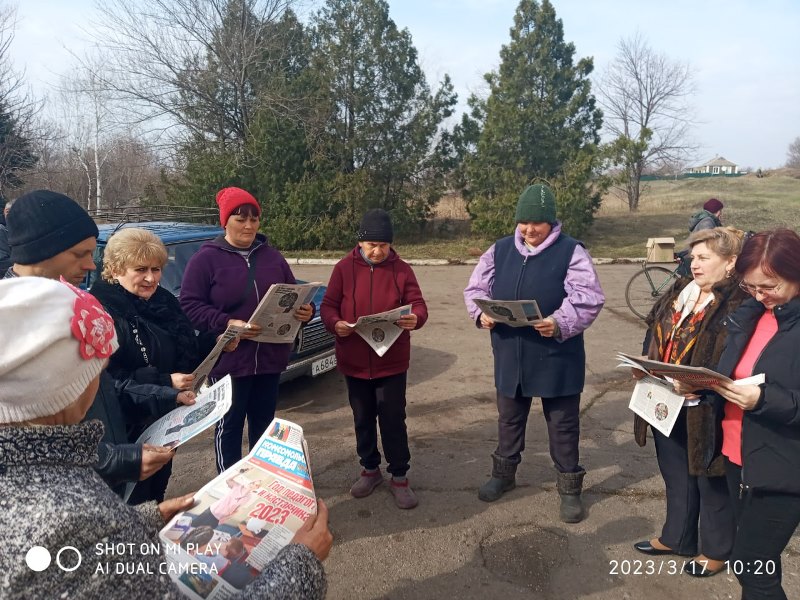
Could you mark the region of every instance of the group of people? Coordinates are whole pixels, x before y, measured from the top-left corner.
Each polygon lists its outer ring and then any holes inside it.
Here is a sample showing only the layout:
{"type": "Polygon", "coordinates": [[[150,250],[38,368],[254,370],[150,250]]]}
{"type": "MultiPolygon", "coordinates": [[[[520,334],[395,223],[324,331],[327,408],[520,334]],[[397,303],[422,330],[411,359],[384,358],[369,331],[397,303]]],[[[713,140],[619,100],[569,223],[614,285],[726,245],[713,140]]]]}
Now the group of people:
{"type": "MultiPolygon", "coordinates": [[[[95,269],[94,256],[99,232],[95,223],[75,201],[61,194],[41,189],[17,198],[7,219],[11,264],[0,284],[0,349],[0,481],[5,509],[0,517],[5,529],[14,532],[0,561],[0,587],[12,597],[50,597],[57,592],[82,598],[127,596],[132,598],[181,597],[160,566],[165,557],[132,551],[119,559],[156,576],[139,578],[98,578],[88,559],[65,575],[53,570],[41,577],[20,560],[33,545],[54,548],[73,546],[83,557],[94,556],[94,544],[120,542],[131,548],[150,547],[158,543],[157,533],[175,513],[193,507],[193,494],[164,501],[173,449],[135,443],[144,426],[181,404],[194,404],[192,372],[219,332],[189,320],[175,297],[157,285],[169,256],[162,242],[149,231],[130,227],[112,235],[105,249],[103,272],[87,292],[78,288],[95,269]]],[[[320,499],[317,514],[309,518],[290,543],[238,597],[272,597],[277,586],[286,598],[322,598],[327,584],[322,564],[332,545],[326,506],[320,499]]],[[[286,363],[260,365],[247,340],[229,342],[225,356],[245,355],[234,375],[234,404],[244,412],[250,398],[237,383],[266,372],[280,373],[286,363]]],[[[235,188],[226,188],[218,199],[222,224],[231,223],[217,242],[248,252],[242,233],[242,209],[225,202],[230,194],[252,196],[235,188]]],[[[243,306],[264,292],[271,283],[260,281],[239,287],[243,306]]],[[[216,315],[232,312],[223,320],[235,322],[237,304],[220,298],[216,315]]],[[[271,412],[258,424],[251,423],[251,443],[255,443],[272,418],[271,412]]],[[[274,280],[294,282],[291,271],[266,267],[274,280]]],[[[234,280],[237,268],[212,270],[212,278],[223,273],[234,280]]],[[[295,316],[308,321],[314,308],[305,305],[295,316]]],[[[241,457],[243,415],[239,426],[238,451],[241,457]]],[[[247,280],[246,253],[238,256],[247,280]]]]}
{"type": "MultiPolygon", "coordinates": [[[[98,227],[73,200],[43,189],[18,198],[7,215],[11,265],[0,285],[0,382],[0,481],[12,509],[0,517],[7,531],[18,531],[0,562],[4,587],[28,594],[32,587],[54,585],[13,562],[33,543],[51,547],[77,539],[88,545],[105,536],[127,542],[149,540],[169,516],[192,505],[191,496],[164,501],[174,449],[140,446],[133,442],[146,424],[180,404],[194,403],[192,370],[230,324],[242,328],[211,373],[211,382],[230,374],[233,382],[233,405],[214,431],[216,466],[221,473],[241,458],[245,420],[251,448],[275,416],[279,378],[288,361],[289,345],[256,343],[259,327],[246,321],[272,283],[296,283],[288,263],[260,232],[262,207],[248,191],[229,186],[215,196],[224,233],[203,245],[186,266],[179,300],[158,286],[169,254],[157,236],[138,228],[120,229],[106,243],[103,271],[87,293],[76,288],[93,269],[98,227]],[[58,524],[39,510],[60,504],[58,524]],[[137,482],[125,505],[119,498],[126,484],[137,482]]],[[[800,384],[795,355],[800,288],[800,236],[786,229],[759,233],[744,244],[741,232],[720,226],[721,201],[715,200],[705,210],[718,221],[690,236],[691,278],[682,279],[653,309],[648,320],[648,356],[665,362],[710,367],[737,379],[764,372],[766,381],[758,385],[722,385],[709,389],[676,388],[685,397],[684,408],[669,437],[653,430],[659,468],[666,485],[667,510],[662,535],[634,545],[640,553],[688,555],[688,574],[707,576],[734,564],[749,566],[734,570],[748,598],[781,598],[780,554],[800,521],[800,427],[800,384]],[[756,561],[769,561],[774,568],[753,570],[756,561]]],[[[481,256],[463,293],[469,316],[492,340],[499,434],[489,479],[477,490],[481,501],[492,502],[514,489],[533,397],[541,398],[563,522],[576,523],[586,517],[581,497],[586,471],[580,462],[580,403],[585,371],[584,334],[606,302],[591,257],[581,243],[562,232],[553,191],[545,184],[528,185],[517,201],[514,233],[497,241],[481,256]],[[512,327],[483,314],[475,300],[536,300],[542,314],[527,327],[512,327]]],[[[407,479],[411,459],[406,422],[406,390],[411,348],[410,332],[426,324],[427,307],[413,269],[394,251],[391,216],[379,208],[364,213],[356,233],[357,245],[335,265],[319,313],[326,328],[335,335],[338,368],[345,376],[361,470],[349,493],[363,499],[383,483],[379,439],[390,477],[389,487],[398,508],[413,509],[419,502],[407,479]],[[395,323],[403,332],[386,353],[380,356],[349,326],[361,317],[407,305],[412,309],[395,323]]],[[[317,513],[241,596],[253,598],[279,580],[287,597],[321,597],[326,589],[322,561],[332,545],[324,502],[317,513]]],[[[175,594],[166,578],[132,583],[131,597],[175,594]]],[[[56,587],[80,594],[94,585],[84,567],[69,574],[56,587]]],[[[318,309],[310,304],[295,309],[294,317],[305,324],[318,309]]],[[[648,424],[638,417],[634,425],[637,443],[645,444],[648,424]]]]}

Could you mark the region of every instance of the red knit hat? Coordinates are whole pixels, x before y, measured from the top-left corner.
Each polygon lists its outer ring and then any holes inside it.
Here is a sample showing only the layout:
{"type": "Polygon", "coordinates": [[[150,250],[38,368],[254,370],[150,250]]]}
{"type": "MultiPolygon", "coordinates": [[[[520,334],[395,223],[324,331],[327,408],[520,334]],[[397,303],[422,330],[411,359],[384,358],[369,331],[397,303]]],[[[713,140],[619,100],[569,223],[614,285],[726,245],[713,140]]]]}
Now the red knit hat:
{"type": "Polygon", "coordinates": [[[711,198],[705,202],[703,206],[704,210],[705,210],[711,213],[715,213],[723,209],[724,205],[721,201],[715,198],[711,198]]]}
{"type": "Polygon", "coordinates": [[[261,215],[261,208],[254,196],[242,189],[237,187],[228,187],[220,190],[216,196],[216,201],[220,209],[220,221],[223,227],[225,227],[231,214],[242,205],[251,205],[255,207],[259,216],[261,215]]]}

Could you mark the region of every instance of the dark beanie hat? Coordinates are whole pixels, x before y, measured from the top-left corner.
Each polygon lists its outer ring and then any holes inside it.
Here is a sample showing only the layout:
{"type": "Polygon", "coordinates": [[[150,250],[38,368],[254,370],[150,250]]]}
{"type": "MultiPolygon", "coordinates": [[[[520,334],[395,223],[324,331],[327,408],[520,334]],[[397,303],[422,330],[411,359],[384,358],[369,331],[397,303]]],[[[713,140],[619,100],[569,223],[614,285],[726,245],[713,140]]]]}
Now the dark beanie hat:
{"type": "Polygon", "coordinates": [[[526,188],[522,193],[519,198],[516,210],[515,220],[517,223],[524,222],[554,223],[556,220],[556,206],[555,197],[551,189],[547,185],[541,184],[535,184],[526,188]]]}
{"type": "Polygon", "coordinates": [[[719,200],[715,198],[711,198],[704,203],[703,209],[711,213],[715,213],[724,208],[723,203],[719,200]]]}
{"type": "Polygon", "coordinates": [[[75,201],[63,194],[47,190],[36,190],[19,197],[12,206],[7,216],[8,226],[8,241],[11,248],[10,258],[13,263],[24,265],[32,265],[51,258],[85,240],[99,235],[98,227],[86,211],[75,201]]]}
{"type": "Polygon", "coordinates": [[[216,196],[216,201],[220,209],[220,221],[223,227],[227,225],[230,215],[234,213],[238,208],[244,205],[250,205],[254,207],[260,217],[261,213],[261,208],[254,196],[245,190],[237,187],[228,187],[220,190],[216,196]]]}
{"type": "Polygon", "coordinates": [[[383,209],[375,208],[366,212],[362,218],[358,233],[358,241],[385,242],[391,243],[393,240],[393,229],[390,215],[383,209]]]}

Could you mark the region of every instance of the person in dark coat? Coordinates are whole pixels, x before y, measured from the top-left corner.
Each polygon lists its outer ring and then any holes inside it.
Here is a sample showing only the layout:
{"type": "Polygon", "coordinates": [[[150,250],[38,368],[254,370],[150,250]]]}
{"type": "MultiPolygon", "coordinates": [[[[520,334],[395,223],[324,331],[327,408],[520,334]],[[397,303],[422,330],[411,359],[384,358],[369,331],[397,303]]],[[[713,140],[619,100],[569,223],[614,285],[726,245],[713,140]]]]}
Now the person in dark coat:
{"type": "MultiPolygon", "coordinates": [[[[171,400],[154,404],[139,404],[141,408],[151,408],[136,415],[129,410],[125,416],[129,440],[136,440],[150,423],[176,408],[176,404],[189,405],[194,403],[194,394],[191,390],[193,381],[191,373],[200,361],[198,341],[193,328],[181,309],[177,300],[170,292],[159,286],[162,270],[169,257],[162,241],[152,232],[137,228],[125,228],[112,235],[108,241],[104,252],[102,277],[95,282],[90,291],[103,305],[114,320],[120,346],[109,361],[108,371],[117,381],[163,386],[177,390],[171,400]]],[[[170,460],[152,476],[137,484],[128,500],[132,505],[149,500],[163,501],[172,467],[170,460]]]]}
{"type": "Polygon", "coordinates": [[[551,189],[542,183],[526,187],[518,200],[515,218],[517,225],[513,234],[496,242],[481,257],[464,292],[466,306],[477,327],[491,331],[498,414],[498,445],[492,456],[493,465],[491,478],[479,489],[478,496],[482,501],[495,501],[515,486],[515,474],[525,446],[526,425],[533,397],[540,397],[548,431],[550,452],[557,474],[557,489],[561,500],[560,517],[563,522],[576,523],[584,518],[581,494],[585,471],[579,463],[580,399],[585,377],[585,354],[583,334],[599,314],[605,300],[591,257],[580,242],[564,234],[556,215],[556,199],[551,189]],[[528,327],[514,327],[496,322],[477,307],[475,299],[514,300],[536,300],[544,317],[528,327]]]}
{"type": "MultiPolygon", "coordinates": [[[[33,598],[79,598],[83,600],[104,600],[109,598],[178,600],[184,597],[177,583],[170,578],[168,558],[157,534],[177,512],[191,509],[194,493],[159,503],[147,502],[135,507],[122,503],[92,469],[103,427],[98,420],[83,420],[98,388],[100,372],[117,345],[113,321],[91,295],[65,283],[32,276],[0,280],[0,366],[0,488],[2,492],[0,526],[3,532],[3,550],[0,555],[0,594],[4,600],[25,600],[33,598]],[[99,557],[97,550],[100,546],[127,549],[113,553],[113,563],[129,575],[115,575],[110,553],[99,557]]],[[[290,600],[322,600],[327,586],[323,563],[332,545],[326,504],[318,499],[318,510],[245,588],[224,595],[232,600],[275,598],[290,600]]],[[[199,570],[200,575],[213,576],[214,569],[199,570]]]]}
{"type": "MultiPolygon", "coordinates": [[[[13,232],[11,236],[13,266],[5,272],[4,279],[35,276],[56,280],[62,278],[76,286],[83,282],[87,274],[96,269],[93,256],[99,231],[95,223],[84,209],[68,196],[48,190],[35,190],[17,199],[8,214],[8,220],[13,232]]],[[[101,375],[95,402],[91,408],[93,418],[99,418],[104,424],[104,433],[98,448],[99,459],[94,466],[99,475],[121,496],[126,484],[149,478],[171,459],[172,453],[167,448],[131,443],[123,419],[123,406],[134,414],[153,413],[153,407],[175,404],[179,391],[150,385],[143,387],[133,381],[118,383],[106,373],[101,375]]]]}
{"type": "MultiPolygon", "coordinates": [[[[252,449],[273,419],[277,404],[280,376],[288,363],[291,344],[259,343],[251,340],[260,333],[260,326],[247,322],[263,296],[272,284],[297,283],[290,267],[279,251],[268,244],[265,236],[258,233],[262,208],[250,193],[240,188],[228,187],[219,191],[216,198],[220,211],[220,221],[225,230],[224,235],[204,244],[187,264],[182,281],[180,304],[194,327],[201,332],[219,336],[230,325],[242,327],[241,340],[235,350],[223,354],[209,376],[212,382],[229,374],[232,378],[234,404],[217,426],[215,437],[216,465],[220,473],[241,459],[244,423],[247,419],[249,444],[252,449]]],[[[314,305],[304,304],[295,310],[293,318],[307,323],[314,315],[314,305]]]]}
{"type": "MultiPolygon", "coordinates": [[[[688,395],[669,437],[652,428],[660,472],[666,487],[665,520],[660,537],[634,544],[636,550],[649,555],[674,554],[694,557],[683,570],[689,575],[710,576],[723,570],[732,548],[735,530],[733,508],[725,485],[723,459],[721,455],[721,411],[715,405],[713,392],[688,395]]],[[[726,338],[723,322],[746,298],[734,276],[734,263],[741,248],[743,232],[728,228],[716,228],[697,231],[689,240],[693,280],[681,280],[655,305],[647,319],[651,336],[647,354],[649,358],[669,363],[714,368],[723,350],[726,338]]],[[[645,445],[648,423],[637,415],[634,419],[635,438],[640,447],[645,445]]],[[[641,377],[642,371],[633,370],[634,377],[641,377]]]]}
{"type": "Polygon", "coordinates": [[[748,240],[735,264],[742,287],[751,297],[727,318],[728,341],[716,370],[734,379],[764,374],[765,382],[757,385],[723,385],[714,389],[724,401],[723,444],[729,488],[737,515],[737,532],[728,567],[742,585],[742,599],[787,599],[782,587],[781,555],[800,522],[800,351],[800,236],[792,230],[778,229],[758,233],[748,240]]]}
{"type": "MultiPolygon", "coordinates": [[[[378,447],[378,427],[391,479],[390,488],[399,509],[412,509],[419,503],[416,495],[410,487],[406,475],[410,466],[410,453],[405,419],[407,374],[410,362],[411,340],[410,331],[421,328],[428,318],[427,307],[415,275],[410,265],[403,261],[392,247],[393,229],[389,214],[381,209],[371,209],[363,216],[357,235],[358,245],[334,267],[321,308],[321,316],[326,328],[336,336],[337,368],[345,375],[349,400],[354,418],[357,450],[362,468],[361,475],[351,488],[351,495],[357,498],[367,497],[384,480],[380,470],[381,457],[378,447]],[[394,309],[411,304],[411,311],[394,323],[403,331],[382,357],[348,325],[361,317],[394,309]]],[[[383,330],[378,330],[372,339],[383,341],[383,330]]]]}

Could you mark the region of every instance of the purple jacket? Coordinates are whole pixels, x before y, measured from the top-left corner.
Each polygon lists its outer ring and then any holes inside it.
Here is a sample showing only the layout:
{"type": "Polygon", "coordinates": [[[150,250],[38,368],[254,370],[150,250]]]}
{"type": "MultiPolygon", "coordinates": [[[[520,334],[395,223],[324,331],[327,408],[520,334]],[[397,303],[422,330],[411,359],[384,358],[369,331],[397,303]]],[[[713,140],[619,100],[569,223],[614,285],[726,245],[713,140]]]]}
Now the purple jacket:
{"type": "MultiPolygon", "coordinates": [[[[259,234],[256,241],[261,243],[244,256],[226,242],[223,235],[202,245],[199,251],[189,260],[184,273],[180,295],[180,305],[194,327],[201,331],[219,335],[225,330],[229,319],[249,319],[263,295],[273,283],[296,283],[290,267],[279,251],[270,246],[263,235],[259,234]],[[254,281],[250,292],[245,295],[244,288],[248,280],[249,265],[254,261],[256,266],[254,281]]],[[[233,377],[283,372],[287,364],[292,344],[259,343],[243,339],[235,351],[223,353],[210,376],[217,379],[229,373],[233,377]]]]}
{"type": "MultiPolygon", "coordinates": [[[[605,297],[600,285],[590,255],[582,246],[578,245],[574,251],[564,284],[567,295],[558,309],[551,316],[557,321],[560,331],[557,341],[563,341],[581,333],[589,327],[598,315],[605,301],[605,297]]],[[[482,312],[472,300],[476,299],[490,299],[495,274],[494,244],[480,258],[464,291],[464,297],[469,315],[476,322],[482,312]]],[[[535,248],[530,248],[525,245],[522,237],[516,229],[514,235],[515,246],[520,255],[537,255],[553,244],[561,232],[561,223],[557,222],[544,242],[535,248]]]]}

